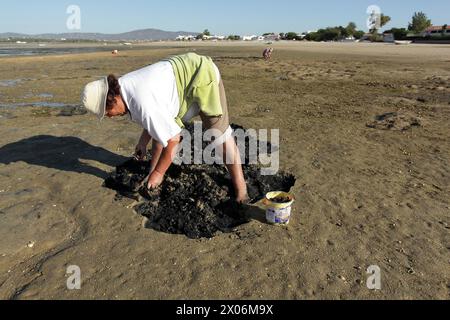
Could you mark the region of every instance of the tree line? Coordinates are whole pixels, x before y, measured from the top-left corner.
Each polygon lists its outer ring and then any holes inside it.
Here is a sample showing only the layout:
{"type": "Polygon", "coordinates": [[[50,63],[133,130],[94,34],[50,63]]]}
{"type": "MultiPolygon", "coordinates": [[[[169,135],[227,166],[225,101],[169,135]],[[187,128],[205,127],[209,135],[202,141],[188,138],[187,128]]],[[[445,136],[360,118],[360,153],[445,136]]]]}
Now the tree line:
{"type": "MultiPolygon", "coordinates": [[[[303,39],[311,41],[337,41],[349,38],[360,39],[366,36],[368,40],[375,41],[383,41],[383,36],[379,34],[379,30],[391,22],[391,17],[383,14],[377,15],[374,13],[370,18],[372,25],[368,33],[362,30],[358,30],[356,24],[353,22],[348,23],[347,27],[339,26],[331,27],[319,29],[318,31],[300,35],[294,32],[282,33],[280,35],[281,39],[286,40],[303,40],[303,39]]],[[[415,12],[407,28],[393,28],[384,32],[387,33],[392,33],[397,40],[401,40],[406,39],[408,35],[420,36],[426,29],[432,26],[432,23],[425,13],[421,12],[415,12]]],[[[443,37],[448,38],[445,30],[449,29],[447,25],[444,25],[441,32],[443,37]]]]}
{"type": "MultiPolygon", "coordinates": [[[[371,41],[383,41],[383,35],[379,34],[379,30],[390,23],[392,19],[390,16],[382,14],[377,14],[373,12],[369,19],[371,26],[368,32],[362,30],[358,30],[356,23],[350,22],[345,26],[339,26],[323,28],[314,32],[299,34],[295,32],[279,33],[279,40],[304,40],[321,42],[322,41],[338,41],[349,38],[352,39],[361,39],[364,37],[371,41]]],[[[387,33],[393,33],[395,40],[404,40],[410,35],[420,36],[424,31],[433,24],[424,12],[415,12],[407,28],[393,28],[384,32],[387,33]]],[[[210,36],[211,34],[207,28],[205,31],[197,36],[197,39],[201,39],[205,36],[210,36]]],[[[444,25],[442,29],[442,39],[450,38],[446,33],[448,26],[444,25]]],[[[229,40],[241,40],[240,35],[231,35],[226,38],[229,40]]],[[[275,33],[266,33],[262,36],[273,35],[275,33]]]]}

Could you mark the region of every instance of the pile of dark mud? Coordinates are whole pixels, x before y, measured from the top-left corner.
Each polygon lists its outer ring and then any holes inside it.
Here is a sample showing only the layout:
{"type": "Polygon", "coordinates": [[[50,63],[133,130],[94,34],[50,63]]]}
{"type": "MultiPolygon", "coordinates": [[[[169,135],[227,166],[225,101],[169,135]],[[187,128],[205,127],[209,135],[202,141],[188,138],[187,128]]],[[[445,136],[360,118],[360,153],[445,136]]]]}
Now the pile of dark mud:
{"type": "MultiPolygon", "coordinates": [[[[139,194],[144,200],[135,207],[135,211],[149,220],[147,226],[159,231],[174,234],[183,234],[193,239],[214,237],[218,232],[229,233],[238,226],[250,222],[245,214],[244,206],[237,204],[234,200],[234,192],[230,176],[225,166],[221,165],[172,165],[167,173],[164,181],[159,189],[148,192],[146,188],[139,186],[149,173],[150,165],[148,161],[137,161],[132,159],[118,167],[105,181],[105,186],[117,191],[118,195],[136,199],[139,194]]],[[[261,168],[256,165],[248,165],[250,155],[246,154],[245,161],[243,168],[247,183],[249,195],[253,203],[263,199],[268,192],[275,191],[283,191],[288,192],[294,185],[296,180],[294,176],[280,171],[277,175],[267,176],[261,175],[261,168]]],[[[270,154],[272,148],[269,144],[268,149],[270,154]]],[[[194,127],[188,127],[187,130],[191,131],[194,127]]],[[[233,126],[234,129],[242,127],[233,126]]]]}

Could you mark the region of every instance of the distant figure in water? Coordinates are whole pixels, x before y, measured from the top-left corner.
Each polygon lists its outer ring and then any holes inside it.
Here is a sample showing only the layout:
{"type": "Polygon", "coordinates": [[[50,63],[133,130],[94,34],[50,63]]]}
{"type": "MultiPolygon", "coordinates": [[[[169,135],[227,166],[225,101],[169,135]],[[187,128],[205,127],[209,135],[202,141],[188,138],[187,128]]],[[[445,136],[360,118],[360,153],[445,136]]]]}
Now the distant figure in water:
{"type": "Polygon", "coordinates": [[[273,52],[273,48],[266,48],[263,53],[263,58],[266,60],[270,60],[273,52]]]}

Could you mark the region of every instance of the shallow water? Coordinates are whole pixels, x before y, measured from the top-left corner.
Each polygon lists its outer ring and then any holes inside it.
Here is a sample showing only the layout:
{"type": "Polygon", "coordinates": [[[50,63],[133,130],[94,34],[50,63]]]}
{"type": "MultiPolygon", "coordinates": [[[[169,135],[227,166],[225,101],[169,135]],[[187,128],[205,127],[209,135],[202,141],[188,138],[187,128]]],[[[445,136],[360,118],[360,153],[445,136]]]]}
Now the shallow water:
{"type": "Polygon", "coordinates": [[[26,99],[33,98],[33,97],[40,98],[49,99],[54,97],[54,95],[49,93],[42,93],[37,95],[31,94],[33,93],[29,93],[22,97],[22,98],[26,99]]]}
{"type": "Polygon", "coordinates": [[[108,47],[91,47],[69,48],[52,48],[40,47],[38,48],[6,48],[0,49],[0,57],[17,56],[25,56],[44,55],[65,54],[80,53],[84,53],[104,51],[108,51],[112,50],[108,47]]]}
{"type": "Polygon", "coordinates": [[[69,104],[54,102],[36,102],[32,103],[24,103],[4,104],[0,104],[0,109],[11,109],[23,107],[45,107],[56,108],[79,107],[79,105],[73,104],[69,104]]]}
{"type": "Polygon", "coordinates": [[[54,97],[53,94],[47,93],[44,93],[37,95],[37,97],[42,98],[52,98],[54,97]]]}
{"type": "Polygon", "coordinates": [[[15,86],[23,80],[19,79],[13,79],[11,80],[0,80],[0,87],[13,87],[15,86]]]}

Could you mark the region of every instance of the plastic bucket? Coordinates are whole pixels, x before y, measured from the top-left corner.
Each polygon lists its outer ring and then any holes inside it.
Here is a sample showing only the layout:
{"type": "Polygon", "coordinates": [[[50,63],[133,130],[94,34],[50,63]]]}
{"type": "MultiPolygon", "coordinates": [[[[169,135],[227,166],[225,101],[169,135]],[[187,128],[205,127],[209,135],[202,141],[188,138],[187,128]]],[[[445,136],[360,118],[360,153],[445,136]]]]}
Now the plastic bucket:
{"type": "Polygon", "coordinates": [[[295,200],[294,196],[288,193],[279,191],[274,191],[276,192],[271,192],[267,194],[263,202],[267,209],[266,212],[266,219],[268,223],[276,225],[288,225],[290,221],[291,216],[292,206],[295,200]],[[280,203],[272,201],[274,199],[278,197],[286,198],[291,200],[288,202],[280,203]]]}

